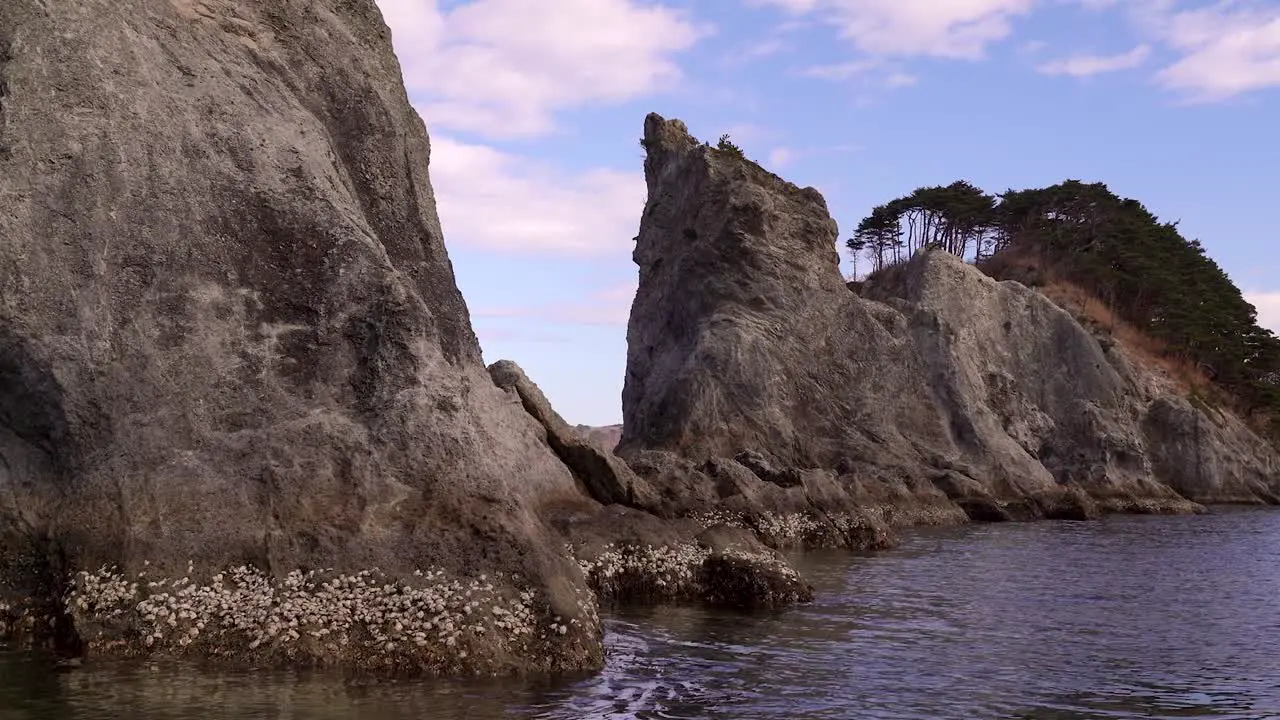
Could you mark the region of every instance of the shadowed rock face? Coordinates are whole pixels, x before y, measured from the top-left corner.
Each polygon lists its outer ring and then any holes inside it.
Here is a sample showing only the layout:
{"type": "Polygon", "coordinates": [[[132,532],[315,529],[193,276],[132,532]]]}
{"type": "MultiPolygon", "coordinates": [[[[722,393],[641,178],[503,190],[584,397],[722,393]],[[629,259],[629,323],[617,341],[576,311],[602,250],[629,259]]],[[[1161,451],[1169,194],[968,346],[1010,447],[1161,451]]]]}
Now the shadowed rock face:
{"type": "Polygon", "coordinates": [[[1187,511],[1198,501],[1272,501],[1280,482],[1276,453],[1231,417],[1214,423],[1179,398],[1169,396],[1118,351],[1106,351],[1068,312],[1016,282],[998,283],[946,253],[924,253],[855,295],[840,278],[835,226],[818,191],[795,186],[732,154],[696,142],[681,122],[650,115],[645,122],[647,200],[634,256],[641,278],[628,327],[628,364],[623,398],[624,430],[619,450],[673,502],[695,506],[731,502],[753,506],[767,498],[716,470],[733,457],[792,496],[792,503],[832,510],[882,504],[905,509],[943,492],[973,519],[1092,516],[1100,510],[1187,511]]]}
{"type": "Polygon", "coordinates": [[[518,365],[508,360],[501,360],[488,367],[490,375],[497,386],[515,395],[525,410],[545,431],[548,445],[581,483],[586,493],[599,502],[605,505],[619,503],[638,508],[652,507],[655,503],[652,491],[646,482],[635,475],[625,463],[608,449],[602,448],[567,423],[552,407],[538,386],[529,379],[518,365]]]}
{"type": "Polygon", "coordinates": [[[432,566],[467,577],[483,572],[522,575],[542,613],[583,620],[523,660],[510,647],[492,658],[495,668],[542,662],[549,667],[587,667],[599,661],[597,632],[580,608],[581,574],[541,519],[544,507],[589,503],[543,440],[540,428],[488,378],[443,243],[428,171],[429,140],[404,91],[388,32],[372,0],[258,1],[198,0],[12,0],[0,4],[0,539],[0,585],[17,594],[58,585],[67,572],[114,564],[133,574],[150,562],[151,578],[249,563],[276,577],[300,567],[351,573],[375,567],[395,578],[432,566]]]}

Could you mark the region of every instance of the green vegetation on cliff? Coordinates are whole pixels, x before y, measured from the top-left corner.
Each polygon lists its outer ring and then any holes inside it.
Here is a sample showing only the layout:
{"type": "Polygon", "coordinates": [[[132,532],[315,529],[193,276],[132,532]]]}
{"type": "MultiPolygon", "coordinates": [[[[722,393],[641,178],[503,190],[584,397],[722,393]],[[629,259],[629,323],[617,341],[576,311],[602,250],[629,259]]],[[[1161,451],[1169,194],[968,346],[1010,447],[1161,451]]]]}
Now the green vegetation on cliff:
{"type": "Polygon", "coordinates": [[[1280,339],[1257,323],[1256,311],[1217,263],[1206,255],[1199,241],[1183,238],[1175,223],[1162,222],[1137,201],[1116,196],[1102,183],[1088,184],[1072,180],[1049,187],[990,195],[962,180],[947,186],[925,187],[876,208],[860,222],[847,244],[853,255],[868,258],[874,271],[891,265],[924,246],[937,247],[976,261],[993,273],[1009,267],[1014,260],[1029,264],[1054,279],[1074,284],[1106,302],[1115,314],[1161,343],[1165,354],[1187,362],[1229,395],[1239,411],[1255,420],[1270,423],[1273,434],[1280,427],[1280,339]]]}

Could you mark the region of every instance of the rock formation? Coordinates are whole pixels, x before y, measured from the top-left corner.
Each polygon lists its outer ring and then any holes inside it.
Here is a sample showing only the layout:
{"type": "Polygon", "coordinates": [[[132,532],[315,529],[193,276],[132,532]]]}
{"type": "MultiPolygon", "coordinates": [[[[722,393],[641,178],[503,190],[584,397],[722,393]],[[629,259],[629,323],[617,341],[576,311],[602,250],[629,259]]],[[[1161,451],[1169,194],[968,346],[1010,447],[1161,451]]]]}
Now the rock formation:
{"type": "Polygon", "coordinates": [[[925,255],[862,299],[841,283],[833,247],[835,228],[817,191],[796,188],[741,159],[697,144],[678,122],[646,120],[648,199],[637,252],[642,282],[631,320],[623,447],[632,467],[571,429],[514,363],[485,368],[445,250],[427,170],[429,138],[406,96],[387,30],[372,0],[9,0],[0,7],[0,634],[54,642],[67,652],[169,655],[416,672],[556,671],[597,667],[603,658],[596,601],[699,601],[734,607],[778,607],[812,595],[775,549],[798,545],[881,547],[892,542],[892,525],[1036,516],[1089,517],[1102,509],[1188,509],[1191,499],[1275,499],[1275,456],[1231,416],[1207,417],[1101,347],[1062,310],[1018,284],[993,282],[945,256],[925,255]]]}
{"type": "Polygon", "coordinates": [[[417,673],[553,671],[598,667],[603,656],[595,590],[611,601],[676,600],[771,608],[807,598],[811,591],[782,558],[755,540],[718,534],[698,540],[710,521],[665,521],[627,506],[659,507],[652,490],[615,455],[578,437],[515,364],[498,363],[487,373],[445,250],[427,168],[430,146],[423,124],[406,96],[388,33],[373,0],[169,0],[16,0],[0,5],[0,430],[0,635],[54,643],[63,652],[212,658],[417,673]]]}
{"type": "Polygon", "coordinates": [[[624,431],[618,451],[654,483],[674,513],[727,505],[744,510],[782,503],[796,513],[809,507],[828,519],[841,512],[901,524],[951,521],[959,508],[972,519],[1093,516],[1102,511],[1176,512],[1197,510],[1196,502],[1273,502],[1280,487],[1280,466],[1275,451],[1231,417],[1212,419],[1152,381],[1118,349],[1106,350],[1075,318],[1042,295],[1015,282],[997,282],[945,252],[923,253],[857,294],[840,278],[835,226],[818,191],[791,185],[741,156],[694,140],[681,122],[650,115],[644,127],[648,196],[634,255],[641,277],[628,328],[628,363],[623,397],[624,431]]]}
{"type": "Polygon", "coordinates": [[[542,392],[513,361],[501,360],[489,366],[489,373],[497,386],[514,394],[525,410],[545,431],[548,445],[581,483],[586,493],[604,505],[619,503],[638,508],[654,507],[656,498],[647,482],[640,478],[617,456],[592,442],[564,420],[552,407],[542,392]]]}
{"type": "Polygon", "coordinates": [[[490,382],[445,250],[427,170],[429,139],[405,92],[388,32],[372,0],[233,2],[229,0],[14,0],[0,5],[0,404],[0,586],[7,597],[55,598],[69,572],[87,571],[60,635],[104,647],[119,643],[210,654],[254,651],[293,660],[446,670],[464,665],[490,669],[591,667],[600,661],[599,632],[583,577],[543,518],[545,507],[589,504],[534,422],[490,382]],[[294,598],[296,613],[319,618],[346,592],[367,605],[373,620],[314,628],[254,602],[271,594],[294,598]],[[168,626],[163,619],[194,598],[237,597],[246,613],[168,626]],[[185,578],[186,591],[161,593],[148,618],[134,611],[152,580],[185,578]],[[461,608],[463,598],[483,604],[484,616],[461,608]],[[425,607],[427,620],[406,617],[425,607]]]}

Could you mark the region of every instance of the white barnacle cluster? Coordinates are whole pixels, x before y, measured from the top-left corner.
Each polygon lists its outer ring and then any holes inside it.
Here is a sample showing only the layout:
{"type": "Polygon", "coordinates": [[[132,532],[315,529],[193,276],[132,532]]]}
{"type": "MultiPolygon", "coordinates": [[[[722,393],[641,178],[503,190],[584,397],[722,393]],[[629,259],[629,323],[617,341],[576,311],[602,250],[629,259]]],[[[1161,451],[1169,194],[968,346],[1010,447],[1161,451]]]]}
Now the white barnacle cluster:
{"type": "Polygon", "coordinates": [[[28,634],[36,631],[37,626],[48,626],[51,619],[47,612],[37,604],[33,603],[31,597],[10,597],[8,600],[0,599],[0,641],[16,635],[28,634]]]}
{"type": "Polygon", "coordinates": [[[723,557],[741,562],[759,571],[766,570],[776,573],[785,580],[799,583],[803,582],[800,575],[791,565],[779,558],[769,553],[757,553],[733,549],[728,549],[719,554],[723,557]]]}
{"type": "Polygon", "coordinates": [[[591,587],[604,599],[623,602],[681,601],[698,600],[724,601],[725,588],[736,588],[750,595],[766,591],[761,588],[786,588],[782,595],[793,601],[801,596],[806,586],[794,568],[773,553],[731,549],[716,551],[691,543],[672,546],[609,545],[595,559],[578,561],[591,587]]]}
{"type": "Polygon", "coordinates": [[[599,613],[599,604],[597,596],[591,585],[575,588],[576,597],[576,604],[579,612],[579,616],[587,629],[592,632],[599,632],[601,628],[599,613]]]}
{"type": "Polygon", "coordinates": [[[759,534],[780,541],[802,541],[822,528],[822,523],[805,513],[792,513],[780,515],[769,513],[761,513],[757,520],[757,530],[759,534]]]}
{"type": "Polygon", "coordinates": [[[539,622],[534,591],[513,586],[518,582],[496,583],[484,575],[468,580],[447,577],[442,570],[420,571],[405,579],[391,579],[375,569],[340,575],[327,570],[295,571],[278,580],[245,565],[214,574],[207,582],[193,581],[194,568],[189,565],[187,575],[176,580],[147,580],[143,571],[136,581],[124,582],[124,575],[108,569],[78,575],[75,592],[68,598],[68,608],[94,620],[129,613],[147,651],[186,651],[195,646],[213,655],[250,651],[336,660],[354,658],[370,664],[414,663],[428,666],[457,665],[479,649],[520,654],[532,652],[535,637],[564,636],[578,621],[555,618],[539,622]]]}
{"type": "Polygon", "coordinates": [[[751,529],[759,536],[771,544],[788,544],[805,542],[815,535],[819,534],[824,527],[823,522],[807,513],[800,512],[784,514],[767,512],[755,513],[748,515],[738,512],[731,512],[716,508],[688,516],[696,521],[704,528],[721,525],[737,528],[751,529]]]}
{"type": "Polygon", "coordinates": [[[716,508],[708,510],[693,514],[688,517],[699,523],[704,529],[719,525],[723,525],[736,528],[748,528],[741,512],[731,512],[716,508]]]}
{"type": "Polygon", "coordinates": [[[579,564],[593,589],[602,597],[632,599],[647,597],[673,598],[697,595],[699,591],[699,569],[710,554],[709,550],[693,543],[684,543],[676,546],[630,545],[610,545],[592,560],[579,560],[579,564]]]}
{"type": "Polygon", "coordinates": [[[839,532],[846,535],[853,532],[863,530],[869,528],[870,524],[866,518],[856,515],[846,513],[832,514],[830,517],[832,523],[839,532]]]}
{"type": "Polygon", "coordinates": [[[108,567],[104,566],[94,573],[81,573],[76,587],[72,590],[67,599],[69,609],[74,609],[87,614],[105,617],[114,617],[125,611],[129,603],[137,594],[139,586],[137,581],[131,581],[122,574],[108,567]]]}

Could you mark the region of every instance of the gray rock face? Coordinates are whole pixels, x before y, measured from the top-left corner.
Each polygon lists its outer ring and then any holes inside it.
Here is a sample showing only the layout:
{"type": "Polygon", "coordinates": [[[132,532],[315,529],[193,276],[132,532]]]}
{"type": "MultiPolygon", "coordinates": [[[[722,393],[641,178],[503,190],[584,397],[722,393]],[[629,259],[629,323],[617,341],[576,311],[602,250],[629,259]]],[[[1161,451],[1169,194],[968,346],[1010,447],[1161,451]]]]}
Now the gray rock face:
{"type": "Polygon", "coordinates": [[[489,372],[496,386],[514,394],[524,409],[545,431],[548,445],[582,484],[586,493],[604,505],[620,503],[633,507],[642,508],[655,507],[657,498],[647,482],[635,475],[627,465],[610,451],[599,447],[566,422],[553,408],[538,386],[532,382],[518,365],[508,360],[501,360],[489,366],[489,372]]]}
{"type": "Polygon", "coordinates": [[[628,327],[629,353],[624,395],[624,434],[618,451],[667,494],[681,495],[691,507],[727,500],[706,496],[717,485],[708,463],[734,457],[772,485],[795,488],[810,505],[831,510],[883,505],[901,514],[942,492],[974,518],[1089,517],[1101,510],[1190,511],[1197,501],[1272,501],[1280,484],[1275,452],[1233,418],[1211,419],[1154,385],[1118,350],[1107,351],[1074,317],[1037,292],[1014,282],[996,282],[947,253],[924,253],[855,294],[841,278],[835,248],[836,228],[818,191],[794,186],[743,159],[695,141],[681,122],[650,115],[645,121],[646,173],[649,194],[634,255],[641,278],[628,327]],[[658,470],[654,453],[668,453],[698,467],[699,478],[658,470]]]}
{"type": "MultiPolygon", "coordinates": [[[[498,668],[589,666],[599,661],[598,633],[584,609],[582,576],[540,518],[543,507],[589,503],[524,411],[490,382],[444,247],[428,172],[429,142],[422,123],[407,100],[388,34],[373,0],[261,0],[10,0],[0,5],[0,554],[1,585],[16,593],[55,590],[67,572],[117,565],[129,576],[148,566],[152,578],[251,564],[275,579],[297,568],[349,573],[376,568],[393,580],[433,567],[463,579],[488,571],[492,593],[532,591],[530,617],[580,618],[549,647],[525,648],[525,637],[474,647],[472,657],[498,668]]],[[[414,647],[398,637],[396,663],[414,664],[414,647]]],[[[277,638],[261,646],[289,658],[294,651],[277,638]]],[[[318,644],[295,654],[333,660],[318,644]]],[[[448,668],[451,659],[435,655],[422,664],[448,668]]]]}

